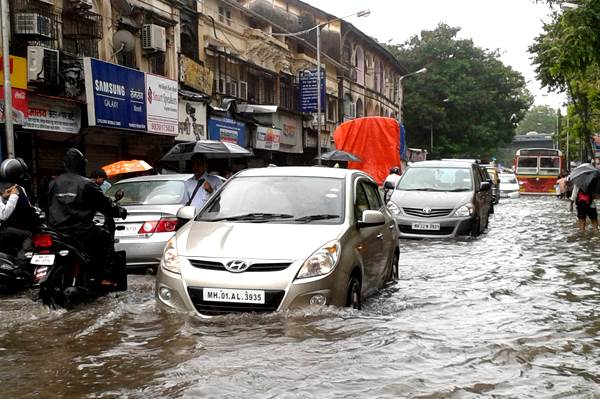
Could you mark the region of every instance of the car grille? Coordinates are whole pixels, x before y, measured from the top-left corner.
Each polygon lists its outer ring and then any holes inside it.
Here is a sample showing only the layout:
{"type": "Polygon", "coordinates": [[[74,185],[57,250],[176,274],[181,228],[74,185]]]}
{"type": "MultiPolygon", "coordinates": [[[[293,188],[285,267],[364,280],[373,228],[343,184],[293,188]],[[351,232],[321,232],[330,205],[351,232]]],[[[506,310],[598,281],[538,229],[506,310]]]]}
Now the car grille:
{"type": "Polygon", "coordinates": [[[436,217],[442,217],[447,216],[451,213],[453,209],[439,209],[427,208],[431,209],[430,213],[424,213],[423,208],[408,208],[404,207],[406,208],[402,208],[405,214],[407,215],[421,217],[429,218],[436,217]]]}
{"type": "MultiPolygon", "coordinates": [[[[268,272],[279,271],[287,269],[292,263],[255,263],[250,265],[250,267],[244,272],[268,272]]],[[[227,271],[223,263],[203,260],[193,259],[188,259],[191,265],[197,268],[210,270],[227,271]]]]}
{"type": "Polygon", "coordinates": [[[401,232],[407,234],[427,235],[438,236],[449,235],[453,233],[454,227],[450,226],[446,227],[441,225],[440,230],[415,230],[409,225],[400,225],[399,223],[398,227],[401,232]]]}
{"type": "Polygon", "coordinates": [[[282,290],[265,290],[265,304],[253,304],[237,303],[223,302],[203,301],[203,289],[198,287],[188,287],[188,291],[191,301],[198,312],[204,315],[211,316],[223,315],[228,313],[273,312],[277,310],[286,292],[282,290]]]}

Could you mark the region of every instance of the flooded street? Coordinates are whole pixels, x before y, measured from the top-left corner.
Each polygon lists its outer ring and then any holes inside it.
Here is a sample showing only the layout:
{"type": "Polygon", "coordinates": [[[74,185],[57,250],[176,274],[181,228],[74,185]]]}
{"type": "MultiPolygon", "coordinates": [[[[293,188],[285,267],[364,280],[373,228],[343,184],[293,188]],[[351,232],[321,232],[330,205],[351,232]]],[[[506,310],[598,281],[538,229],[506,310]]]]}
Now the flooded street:
{"type": "Polygon", "coordinates": [[[325,308],[262,316],[240,315],[221,317],[206,321],[162,309],[155,303],[152,276],[130,276],[130,291],[72,311],[49,311],[25,295],[0,300],[0,398],[65,398],[282,397],[537,398],[600,398],[600,234],[579,234],[567,203],[551,198],[528,198],[501,201],[488,232],[479,238],[444,241],[401,241],[400,280],[366,302],[364,311],[325,308]]]}

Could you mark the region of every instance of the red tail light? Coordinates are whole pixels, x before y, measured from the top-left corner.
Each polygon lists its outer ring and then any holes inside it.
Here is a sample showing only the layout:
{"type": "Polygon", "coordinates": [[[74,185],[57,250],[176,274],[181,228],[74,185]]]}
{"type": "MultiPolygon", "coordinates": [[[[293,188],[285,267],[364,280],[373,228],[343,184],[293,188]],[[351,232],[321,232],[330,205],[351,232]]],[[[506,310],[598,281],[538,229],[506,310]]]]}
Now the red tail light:
{"type": "Polygon", "coordinates": [[[39,248],[48,248],[52,247],[53,243],[52,236],[48,234],[37,234],[32,237],[32,239],[34,247],[39,248]]]}
{"type": "Polygon", "coordinates": [[[149,234],[167,232],[175,232],[177,227],[178,219],[174,218],[164,218],[157,221],[150,221],[143,223],[141,227],[138,232],[138,234],[149,234]]]}

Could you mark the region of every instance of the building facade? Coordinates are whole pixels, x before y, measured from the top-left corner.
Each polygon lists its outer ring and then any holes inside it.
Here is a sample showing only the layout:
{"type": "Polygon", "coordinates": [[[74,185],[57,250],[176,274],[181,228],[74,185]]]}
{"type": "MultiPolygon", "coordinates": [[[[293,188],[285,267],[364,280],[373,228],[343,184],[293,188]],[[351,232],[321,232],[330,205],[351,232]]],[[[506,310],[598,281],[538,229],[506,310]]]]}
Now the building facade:
{"type": "Polygon", "coordinates": [[[377,115],[398,118],[401,96],[399,78],[405,71],[384,47],[349,23],[298,0],[10,0],[11,31],[10,46],[14,108],[23,112],[15,122],[16,153],[29,163],[36,179],[34,190],[43,192],[46,178],[58,172],[65,149],[75,146],[84,151],[89,161],[90,170],[121,159],[143,159],[154,164],[177,141],[212,139],[235,142],[254,151],[256,157],[217,166],[234,169],[270,164],[313,164],[319,135],[323,151],[333,146],[332,133],[341,122],[357,117],[377,115]],[[288,35],[320,25],[321,29],[321,64],[325,77],[321,132],[317,135],[315,114],[301,110],[299,87],[303,74],[316,70],[316,29],[301,35],[288,35]]]}

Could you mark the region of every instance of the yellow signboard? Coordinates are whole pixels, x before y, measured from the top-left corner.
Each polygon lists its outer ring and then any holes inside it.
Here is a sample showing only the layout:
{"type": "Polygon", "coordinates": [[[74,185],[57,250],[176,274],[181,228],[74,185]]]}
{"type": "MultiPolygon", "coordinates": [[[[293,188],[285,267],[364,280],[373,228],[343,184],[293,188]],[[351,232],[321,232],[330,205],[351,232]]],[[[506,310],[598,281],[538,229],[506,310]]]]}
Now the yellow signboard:
{"type": "Polygon", "coordinates": [[[198,63],[193,60],[182,55],[181,54],[179,59],[180,73],[180,81],[186,85],[198,90],[211,96],[213,88],[213,82],[214,76],[212,71],[208,68],[198,63]]]}
{"type": "MultiPolygon", "coordinates": [[[[10,55],[10,73],[11,87],[18,89],[27,89],[27,62],[26,58],[14,56],[10,55]]],[[[3,61],[3,57],[0,56],[0,86],[4,85],[3,61]]]]}

